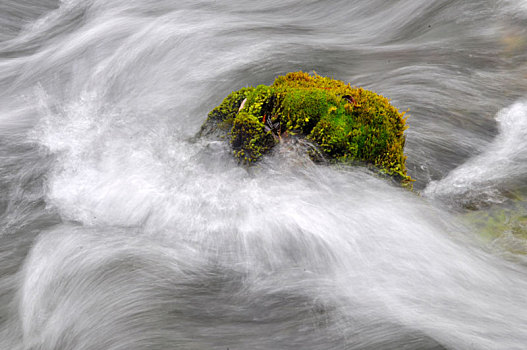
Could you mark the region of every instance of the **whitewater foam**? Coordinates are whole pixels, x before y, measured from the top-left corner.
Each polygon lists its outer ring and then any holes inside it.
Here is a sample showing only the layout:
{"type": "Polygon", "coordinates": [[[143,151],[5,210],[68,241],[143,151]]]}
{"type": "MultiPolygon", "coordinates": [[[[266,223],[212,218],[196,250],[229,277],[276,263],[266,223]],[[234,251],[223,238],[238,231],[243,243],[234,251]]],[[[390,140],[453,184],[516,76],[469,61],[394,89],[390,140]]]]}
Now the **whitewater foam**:
{"type": "Polygon", "coordinates": [[[525,184],[527,172],[527,101],[519,101],[501,111],[495,116],[498,124],[499,133],[493,142],[487,146],[486,151],[468,161],[448,174],[444,179],[430,183],[424,192],[428,197],[437,197],[460,202],[465,205],[478,205],[488,203],[501,203],[507,199],[506,194],[509,189],[520,187],[525,184]]]}

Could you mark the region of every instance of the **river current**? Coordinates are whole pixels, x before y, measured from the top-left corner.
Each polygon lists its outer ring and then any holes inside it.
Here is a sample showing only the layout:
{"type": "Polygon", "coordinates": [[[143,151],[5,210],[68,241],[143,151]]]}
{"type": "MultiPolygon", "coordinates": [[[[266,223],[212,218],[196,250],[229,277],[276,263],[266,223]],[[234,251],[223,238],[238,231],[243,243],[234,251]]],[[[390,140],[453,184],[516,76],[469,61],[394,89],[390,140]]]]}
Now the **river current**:
{"type": "Polygon", "coordinates": [[[527,2],[523,0],[329,0],[195,1],[177,0],[0,0],[0,350],[252,349],[416,349],[525,349],[527,342],[527,80],[527,2]],[[381,93],[409,115],[406,146],[408,173],[415,179],[414,192],[403,189],[363,168],[313,164],[294,145],[283,143],[254,168],[239,167],[224,143],[194,138],[209,111],[233,90],[270,83],[279,75],[298,70],[329,76],[381,93]]]}

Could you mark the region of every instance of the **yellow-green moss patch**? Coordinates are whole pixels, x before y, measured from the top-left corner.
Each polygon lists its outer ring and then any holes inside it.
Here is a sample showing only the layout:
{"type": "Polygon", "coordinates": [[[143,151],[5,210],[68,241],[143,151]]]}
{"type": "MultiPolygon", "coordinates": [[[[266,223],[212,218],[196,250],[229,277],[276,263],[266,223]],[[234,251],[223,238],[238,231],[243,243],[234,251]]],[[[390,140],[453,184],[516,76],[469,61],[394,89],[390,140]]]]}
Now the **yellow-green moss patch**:
{"type": "Polygon", "coordinates": [[[224,133],[228,136],[235,157],[246,163],[254,162],[271,149],[285,135],[299,135],[315,143],[325,157],[336,162],[372,164],[380,171],[396,178],[404,183],[410,183],[411,179],[406,172],[403,149],[405,144],[404,131],[406,127],[404,115],[391,105],[388,99],[371,91],[353,87],[338,80],[302,72],[294,72],[277,78],[271,86],[261,85],[255,88],[246,88],[233,92],[217,107],[212,111],[202,128],[201,134],[224,133]]]}

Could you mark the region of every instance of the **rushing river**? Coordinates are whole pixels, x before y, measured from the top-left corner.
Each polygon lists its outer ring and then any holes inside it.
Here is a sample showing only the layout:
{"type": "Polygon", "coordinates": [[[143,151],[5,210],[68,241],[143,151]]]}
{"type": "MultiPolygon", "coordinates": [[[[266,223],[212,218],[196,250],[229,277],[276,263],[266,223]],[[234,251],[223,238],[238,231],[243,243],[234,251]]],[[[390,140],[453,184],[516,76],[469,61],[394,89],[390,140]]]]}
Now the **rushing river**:
{"type": "Polygon", "coordinates": [[[0,0],[0,346],[1,350],[257,349],[416,349],[464,349],[521,350],[527,347],[527,192],[527,1],[521,0],[264,0],[260,1],[122,0],[0,0]],[[331,76],[385,95],[401,110],[409,110],[406,150],[409,173],[416,181],[411,193],[363,169],[313,164],[291,145],[285,144],[250,170],[237,165],[225,143],[193,139],[210,110],[234,89],[271,83],[277,75],[300,70],[331,76]]]}

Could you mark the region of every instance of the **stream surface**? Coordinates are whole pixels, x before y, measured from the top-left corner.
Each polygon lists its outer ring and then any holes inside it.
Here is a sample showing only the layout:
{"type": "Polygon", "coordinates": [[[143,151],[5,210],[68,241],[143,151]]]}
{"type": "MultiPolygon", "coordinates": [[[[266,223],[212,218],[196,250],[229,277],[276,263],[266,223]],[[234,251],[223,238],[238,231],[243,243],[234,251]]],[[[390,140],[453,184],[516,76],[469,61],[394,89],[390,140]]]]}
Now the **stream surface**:
{"type": "Polygon", "coordinates": [[[246,1],[128,0],[0,0],[0,350],[267,349],[356,349],[365,350],[526,349],[527,340],[527,1],[523,0],[279,0],[246,1]],[[193,138],[211,110],[233,89],[271,83],[279,75],[300,70],[329,76],[381,93],[409,115],[406,146],[408,172],[415,180],[413,194],[363,168],[314,164],[299,152],[297,144],[285,142],[251,170],[238,166],[225,143],[193,138]]]}

